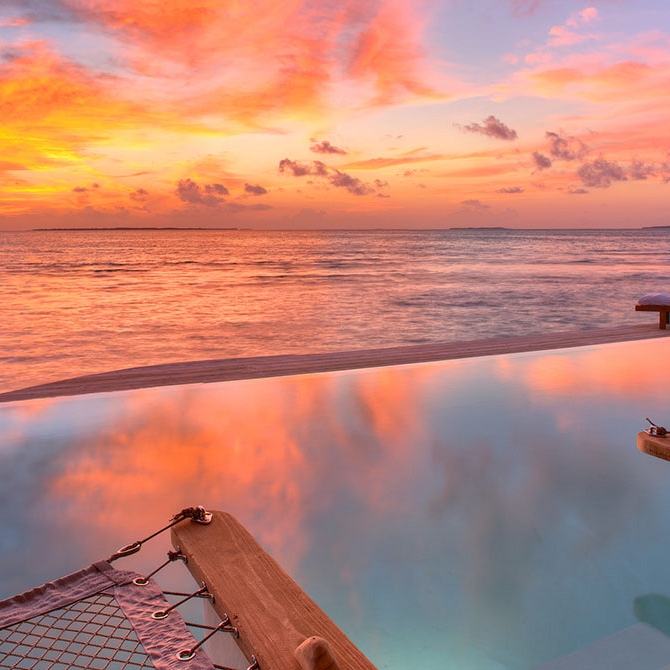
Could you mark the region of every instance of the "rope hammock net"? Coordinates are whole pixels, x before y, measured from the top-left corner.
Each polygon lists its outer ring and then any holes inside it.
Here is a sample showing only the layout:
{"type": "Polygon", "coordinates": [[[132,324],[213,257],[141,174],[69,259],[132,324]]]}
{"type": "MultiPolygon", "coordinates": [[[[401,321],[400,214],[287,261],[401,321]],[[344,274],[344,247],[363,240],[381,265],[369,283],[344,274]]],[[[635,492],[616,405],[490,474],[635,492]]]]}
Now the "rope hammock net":
{"type": "MultiPolygon", "coordinates": [[[[143,543],[186,518],[201,523],[208,523],[208,513],[201,507],[186,509],[173,517],[169,525],[145,539],[122,548],[110,558],[21,594],[0,601],[0,668],[8,670],[64,670],[68,668],[104,670],[138,670],[146,667],[161,670],[230,670],[224,666],[215,665],[203,649],[204,643],[217,632],[237,633],[226,616],[217,627],[186,623],[176,608],[193,597],[212,598],[204,584],[192,594],[172,594],[185,597],[172,606],[158,585],[151,577],[169,562],[185,558],[178,552],[168,552],[168,561],[147,577],[131,571],[114,569],[111,562],[139,551],[143,543]],[[187,626],[210,629],[206,635],[198,642],[187,626]]],[[[260,667],[253,658],[248,670],[260,667]]]]}

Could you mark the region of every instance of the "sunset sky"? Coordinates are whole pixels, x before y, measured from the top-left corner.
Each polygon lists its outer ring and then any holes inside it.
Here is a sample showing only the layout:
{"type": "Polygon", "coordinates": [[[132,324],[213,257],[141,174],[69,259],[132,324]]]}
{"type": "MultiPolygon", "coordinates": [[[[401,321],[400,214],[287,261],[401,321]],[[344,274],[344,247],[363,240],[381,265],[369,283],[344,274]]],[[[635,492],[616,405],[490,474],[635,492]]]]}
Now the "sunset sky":
{"type": "Polygon", "coordinates": [[[269,228],[427,228],[461,226],[550,227],[632,227],[670,224],[670,6],[666,0],[474,0],[37,0],[2,0],[0,7],[0,181],[0,230],[57,226],[209,226],[269,228]]]}

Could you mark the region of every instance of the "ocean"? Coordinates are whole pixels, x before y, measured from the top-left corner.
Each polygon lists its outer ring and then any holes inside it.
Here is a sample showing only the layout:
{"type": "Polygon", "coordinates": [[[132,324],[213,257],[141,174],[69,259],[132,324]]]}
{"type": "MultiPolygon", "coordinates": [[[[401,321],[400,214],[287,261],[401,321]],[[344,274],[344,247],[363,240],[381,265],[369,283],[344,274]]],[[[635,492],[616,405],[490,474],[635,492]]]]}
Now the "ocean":
{"type": "Polygon", "coordinates": [[[522,230],[494,229],[323,231],[189,230],[71,230],[0,232],[0,285],[2,289],[2,325],[0,329],[0,391],[5,391],[79,375],[159,363],[263,355],[309,353],[434,342],[506,337],[553,331],[572,331],[653,321],[650,315],[633,312],[636,299],[648,292],[670,291],[670,228],[628,230],[522,230]]]}

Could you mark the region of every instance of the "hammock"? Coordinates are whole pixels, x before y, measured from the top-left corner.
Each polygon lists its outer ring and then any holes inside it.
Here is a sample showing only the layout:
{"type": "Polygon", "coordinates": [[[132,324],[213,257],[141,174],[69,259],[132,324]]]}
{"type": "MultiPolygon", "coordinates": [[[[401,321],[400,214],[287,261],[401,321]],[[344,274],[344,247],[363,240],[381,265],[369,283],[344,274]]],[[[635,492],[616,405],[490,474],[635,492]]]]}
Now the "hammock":
{"type": "MultiPolygon", "coordinates": [[[[0,667],[4,670],[64,670],[70,668],[102,670],[134,670],[146,668],[161,670],[231,670],[223,666],[215,665],[204,651],[203,644],[218,631],[238,634],[226,615],[218,626],[187,624],[175,608],[194,597],[211,597],[204,584],[192,594],[172,594],[187,596],[172,606],[152,577],[170,562],[186,558],[179,552],[168,551],[168,561],[145,577],[135,572],[115,569],[111,562],[136,553],[145,542],[187,518],[206,524],[211,521],[211,514],[199,506],[185,509],[173,516],[169,525],[146,538],[123,547],[108,559],[26,592],[0,601],[0,667]],[[208,633],[198,643],[187,626],[209,629],[208,633]]],[[[259,668],[254,658],[248,670],[259,668]]]]}
{"type": "Polygon", "coordinates": [[[107,562],[100,562],[65,577],[0,602],[0,667],[10,669],[58,670],[68,668],[123,670],[127,669],[154,668],[161,670],[214,670],[214,664],[201,649],[187,663],[177,658],[180,652],[193,649],[197,643],[181,616],[175,610],[164,618],[152,618],[153,613],[166,611],[170,606],[160,588],[151,580],[145,583],[141,575],[133,572],[116,570],[107,562]]]}

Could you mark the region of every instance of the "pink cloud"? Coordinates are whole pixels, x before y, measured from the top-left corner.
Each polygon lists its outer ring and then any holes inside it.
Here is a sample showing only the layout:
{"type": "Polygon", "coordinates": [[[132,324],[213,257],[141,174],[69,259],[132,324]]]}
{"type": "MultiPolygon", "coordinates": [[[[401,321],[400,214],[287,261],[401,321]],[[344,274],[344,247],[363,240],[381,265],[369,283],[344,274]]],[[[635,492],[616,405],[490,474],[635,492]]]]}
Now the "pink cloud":
{"type": "Polygon", "coordinates": [[[552,1],[550,0],[510,0],[511,7],[513,16],[518,16],[531,15],[533,14],[544,5],[552,1]]]}
{"type": "Polygon", "coordinates": [[[70,4],[84,20],[101,24],[118,39],[119,57],[130,63],[137,73],[171,77],[187,74],[192,86],[200,91],[195,112],[206,114],[217,111],[251,123],[256,118],[290,110],[321,114],[327,107],[328,97],[338,83],[358,83],[367,94],[360,103],[386,104],[407,97],[433,95],[423,45],[424,20],[416,6],[396,0],[372,0],[363,7],[333,3],[328,0],[297,0],[287,3],[265,0],[252,3],[222,3],[217,0],[171,0],[167,3],[139,2],[132,0],[70,0],[70,4]]]}
{"type": "Polygon", "coordinates": [[[598,39],[598,35],[590,33],[588,34],[584,34],[571,30],[566,26],[553,26],[549,32],[550,38],[549,42],[550,46],[569,46],[590,40],[598,39]]]}
{"type": "Polygon", "coordinates": [[[568,23],[571,24],[577,25],[580,23],[589,23],[598,19],[599,17],[598,11],[595,7],[590,7],[583,10],[577,14],[578,19],[571,18],[568,23]]]}
{"type": "Polygon", "coordinates": [[[464,126],[463,130],[470,133],[475,133],[498,139],[507,140],[513,140],[517,139],[518,135],[516,130],[510,128],[494,116],[490,114],[484,121],[484,125],[473,123],[464,126]]]}
{"type": "Polygon", "coordinates": [[[514,65],[520,62],[520,57],[515,54],[511,53],[507,53],[502,55],[500,60],[502,61],[502,62],[514,65]]]}
{"type": "Polygon", "coordinates": [[[0,18],[0,27],[18,27],[30,24],[30,19],[19,17],[13,17],[11,18],[6,18],[4,19],[0,18]]]}
{"type": "Polygon", "coordinates": [[[596,8],[591,7],[583,10],[570,16],[564,25],[554,26],[550,29],[549,34],[550,38],[549,43],[550,46],[569,46],[586,41],[600,39],[599,35],[591,33],[583,33],[579,32],[579,28],[583,25],[594,21],[599,18],[598,12],[596,8]]]}

